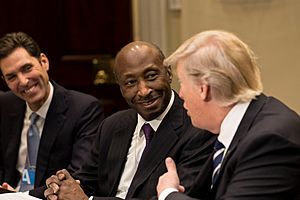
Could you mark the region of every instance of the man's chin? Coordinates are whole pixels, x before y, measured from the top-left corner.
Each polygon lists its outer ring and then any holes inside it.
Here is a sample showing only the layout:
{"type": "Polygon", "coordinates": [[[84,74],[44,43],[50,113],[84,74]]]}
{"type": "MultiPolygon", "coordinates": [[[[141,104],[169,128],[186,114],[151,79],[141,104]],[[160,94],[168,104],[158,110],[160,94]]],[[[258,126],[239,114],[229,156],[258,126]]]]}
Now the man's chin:
{"type": "Polygon", "coordinates": [[[152,110],[152,111],[147,112],[143,112],[141,115],[145,120],[150,121],[158,117],[162,112],[160,112],[152,110]]]}

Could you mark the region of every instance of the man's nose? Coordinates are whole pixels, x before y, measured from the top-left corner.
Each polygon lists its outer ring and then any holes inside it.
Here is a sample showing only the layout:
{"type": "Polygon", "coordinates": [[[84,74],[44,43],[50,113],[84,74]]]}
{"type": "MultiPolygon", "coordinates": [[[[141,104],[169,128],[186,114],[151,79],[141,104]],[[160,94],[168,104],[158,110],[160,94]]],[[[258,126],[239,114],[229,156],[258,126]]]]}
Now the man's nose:
{"type": "Polygon", "coordinates": [[[28,78],[21,73],[19,73],[18,76],[19,83],[22,85],[27,85],[28,81],[28,78]]]}
{"type": "Polygon", "coordinates": [[[138,84],[138,95],[141,96],[146,96],[150,93],[151,89],[150,88],[145,81],[140,81],[138,84]]]}

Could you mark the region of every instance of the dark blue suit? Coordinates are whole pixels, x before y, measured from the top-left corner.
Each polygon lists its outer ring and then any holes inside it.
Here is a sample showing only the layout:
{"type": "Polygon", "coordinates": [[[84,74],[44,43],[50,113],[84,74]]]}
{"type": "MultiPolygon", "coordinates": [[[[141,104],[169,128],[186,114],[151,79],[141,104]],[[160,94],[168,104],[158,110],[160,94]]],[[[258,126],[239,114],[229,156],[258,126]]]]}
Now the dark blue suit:
{"type": "MultiPolygon", "coordinates": [[[[159,176],[166,172],[165,161],[166,157],[171,156],[177,164],[179,176],[188,191],[197,173],[212,151],[215,138],[212,134],[193,127],[185,109],[183,107],[183,103],[176,93],[174,103],[158,128],[146,152],[141,159],[136,173],[131,183],[126,199],[146,199],[155,198],[156,194],[156,187],[159,176]]],[[[137,112],[131,108],[114,114],[103,121],[100,127],[98,137],[92,152],[92,155],[87,158],[87,162],[79,172],[75,173],[75,178],[81,180],[81,183],[87,194],[95,196],[94,199],[113,199],[116,194],[120,179],[123,172],[133,135],[137,122],[137,112]]]]}
{"type": "Polygon", "coordinates": [[[223,160],[218,179],[212,190],[210,189],[212,172],[212,157],[201,170],[195,182],[193,187],[189,193],[190,197],[178,192],[173,193],[168,196],[166,200],[189,200],[193,197],[198,199],[213,200],[292,200],[300,200],[300,118],[298,114],[291,110],[278,100],[272,97],[268,97],[262,94],[251,102],[239,126],[223,160]]]}
{"type": "MultiPolygon", "coordinates": [[[[84,160],[89,149],[92,143],[95,139],[97,128],[104,117],[103,112],[98,100],[92,96],[80,93],[75,91],[67,90],[53,82],[54,90],[53,98],[48,110],[46,117],[38,151],[36,175],[35,185],[36,189],[29,192],[35,196],[43,197],[43,189],[46,187],[38,188],[45,185],[45,180],[62,168],[67,168],[71,173],[79,169],[84,160]]],[[[26,108],[26,103],[11,92],[5,92],[0,95],[0,182],[8,182],[11,186],[16,187],[20,179],[20,173],[16,170],[21,135],[26,108]]]]}

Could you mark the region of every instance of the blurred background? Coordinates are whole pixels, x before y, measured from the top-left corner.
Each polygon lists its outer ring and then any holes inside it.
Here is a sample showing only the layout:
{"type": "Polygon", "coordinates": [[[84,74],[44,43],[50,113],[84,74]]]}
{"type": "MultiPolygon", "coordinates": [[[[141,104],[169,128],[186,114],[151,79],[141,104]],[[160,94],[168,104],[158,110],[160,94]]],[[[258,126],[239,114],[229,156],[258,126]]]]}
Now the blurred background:
{"type": "MultiPolygon", "coordinates": [[[[32,36],[39,44],[42,50],[48,57],[50,61],[50,78],[69,89],[73,89],[94,95],[101,101],[104,106],[106,114],[109,115],[116,111],[127,107],[120,93],[119,88],[115,83],[111,71],[114,57],[121,47],[134,40],[143,40],[155,43],[162,49],[167,56],[179,46],[184,40],[201,31],[212,29],[222,29],[235,33],[244,41],[249,44],[258,57],[261,68],[265,94],[277,97],[299,113],[300,113],[300,63],[299,59],[300,55],[300,0],[294,0],[108,0],[79,0],[75,1],[67,0],[12,0],[2,2],[0,9],[0,36],[12,31],[23,31],[32,36]]],[[[173,88],[178,91],[179,87],[176,78],[172,83],[173,88]]],[[[1,79],[0,90],[7,90],[5,83],[1,79]]]]}

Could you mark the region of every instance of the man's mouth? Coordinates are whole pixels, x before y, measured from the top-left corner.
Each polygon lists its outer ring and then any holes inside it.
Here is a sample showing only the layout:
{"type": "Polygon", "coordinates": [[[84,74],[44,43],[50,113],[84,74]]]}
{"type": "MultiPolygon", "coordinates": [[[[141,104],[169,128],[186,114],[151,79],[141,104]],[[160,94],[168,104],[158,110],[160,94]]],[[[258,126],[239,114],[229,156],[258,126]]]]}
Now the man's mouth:
{"type": "Polygon", "coordinates": [[[158,97],[155,97],[150,99],[144,100],[142,100],[138,102],[138,103],[144,107],[145,108],[149,108],[153,106],[158,101],[158,97]]]}
{"type": "Polygon", "coordinates": [[[29,94],[33,93],[34,89],[36,88],[37,84],[35,84],[23,90],[22,93],[26,95],[31,95],[29,94]]]}

